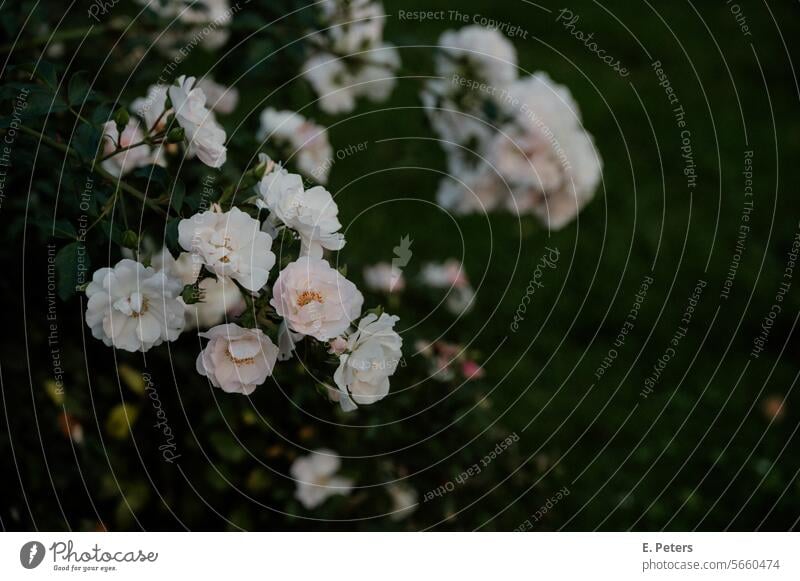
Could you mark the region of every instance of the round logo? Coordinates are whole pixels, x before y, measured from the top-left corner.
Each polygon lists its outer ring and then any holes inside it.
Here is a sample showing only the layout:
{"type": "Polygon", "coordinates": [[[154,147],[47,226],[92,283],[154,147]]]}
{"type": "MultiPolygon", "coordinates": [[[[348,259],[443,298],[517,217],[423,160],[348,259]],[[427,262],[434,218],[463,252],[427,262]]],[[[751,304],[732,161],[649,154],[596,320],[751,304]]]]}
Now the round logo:
{"type": "Polygon", "coordinates": [[[45,548],[43,544],[37,541],[30,541],[23,545],[20,551],[20,561],[23,567],[27,569],[32,569],[41,564],[45,556],[45,548]]]}

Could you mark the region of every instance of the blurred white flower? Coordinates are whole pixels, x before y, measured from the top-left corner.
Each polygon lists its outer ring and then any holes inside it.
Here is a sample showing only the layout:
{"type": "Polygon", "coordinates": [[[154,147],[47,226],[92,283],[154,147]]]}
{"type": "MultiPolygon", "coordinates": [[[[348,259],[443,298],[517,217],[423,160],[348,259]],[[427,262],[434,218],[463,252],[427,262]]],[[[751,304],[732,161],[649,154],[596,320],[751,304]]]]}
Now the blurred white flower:
{"type": "Polygon", "coordinates": [[[347,351],[339,356],[340,364],[334,375],[334,381],[340,391],[339,403],[344,411],[353,411],[358,405],[369,405],[381,400],[388,394],[390,386],[389,377],[393,375],[399,364],[401,355],[402,339],[394,330],[394,326],[400,318],[383,313],[379,316],[370,313],[361,320],[356,331],[347,338],[347,351]]]}
{"type": "Polygon", "coordinates": [[[268,108],[261,112],[260,121],[260,127],[256,137],[260,140],[273,140],[289,147],[289,157],[294,159],[299,170],[304,174],[315,179],[322,184],[327,183],[333,152],[328,137],[327,129],[293,111],[279,111],[272,108],[268,108]]]}
{"type": "Polygon", "coordinates": [[[382,101],[388,98],[396,83],[395,71],[401,66],[398,50],[390,44],[383,42],[383,30],[386,18],[382,4],[369,0],[354,0],[347,2],[335,0],[325,0],[320,4],[323,14],[323,21],[327,26],[324,34],[315,37],[318,49],[302,67],[302,73],[318,95],[320,108],[330,114],[349,112],[353,110],[358,97],[363,96],[373,101],[382,101]]]}
{"type": "MultiPolygon", "coordinates": [[[[116,177],[122,176],[134,169],[156,163],[151,147],[144,143],[135,147],[122,151],[103,161],[101,167],[116,177]]],[[[108,121],[103,126],[103,155],[109,155],[117,149],[117,144],[122,149],[143,141],[145,135],[136,119],[132,117],[120,136],[115,121],[108,121]]]]}
{"type": "Polygon", "coordinates": [[[405,519],[416,510],[418,502],[418,494],[416,490],[406,484],[398,483],[392,483],[386,487],[392,502],[392,512],[389,518],[394,521],[399,521],[405,519]]]}
{"type": "Polygon", "coordinates": [[[522,213],[532,213],[552,229],[559,229],[569,223],[594,195],[602,175],[602,163],[591,136],[582,125],[579,109],[567,88],[553,82],[546,73],[538,73],[513,83],[508,92],[518,105],[507,111],[514,119],[489,143],[487,157],[511,187],[513,198],[508,198],[508,209],[522,213]]]}
{"type": "Polygon", "coordinates": [[[200,43],[208,50],[214,50],[219,48],[227,42],[229,35],[228,26],[232,19],[233,12],[230,7],[229,0],[137,0],[139,4],[147,6],[164,19],[175,20],[191,27],[188,31],[177,32],[174,25],[160,34],[157,42],[159,47],[166,51],[179,53],[180,49],[187,50],[180,44],[185,44],[187,39],[200,43]]]}
{"type": "Polygon", "coordinates": [[[271,213],[271,220],[276,220],[297,232],[302,244],[301,255],[322,258],[324,249],[339,250],[345,246],[344,236],[339,232],[341,225],[338,219],[338,207],[329,192],[323,186],[316,186],[308,190],[304,190],[301,178],[295,174],[290,174],[276,163],[271,171],[265,174],[258,186],[257,206],[269,209],[271,213]]]}
{"type": "Polygon", "coordinates": [[[206,106],[206,97],[202,89],[195,86],[195,78],[182,76],[177,79],[176,84],[169,87],[169,96],[174,108],[176,120],[184,130],[190,156],[196,155],[202,162],[211,167],[219,169],[226,161],[227,150],[224,144],[227,136],[225,131],[217,122],[212,113],[206,106]]]}
{"type": "MultiPolygon", "coordinates": [[[[216,278],[210,277],[204,278],[198,285],[202,297],[202,301],[186,306],[186,322],[185,329],[200,328],[209,328],[224,322],[227,316],[235,317],[242,313],[245,307],[245,302],[241,292],[237,286],[230,278],[220,276],[216,278]]],[[[164,270],[169,275],[180,280],[184,285],[195,284],[202,268],[202,263],[198,256],[187,252],[181,253],[176,260],[165,246],[160,252],[153,255],[151,264],[158,271],[164,270]]]]}
{"type": "Polygon", "coordinates": [[[482,113],[478,110],[466,110],[455,102],[446,92],[449,88],[445,81],[435,80],[426,84],[426,88],[420,95],[424,109],[434,131],[441,140],[441,145],[450,156],[449,163],[453,166],[453,160],[459,161],[463,159],[474,160],[475,156],[480,154],[480,147],[493,136],[494,130],[491,124],[482,119],[482,113]]]}
{"type": "Polygon", "coordinates": [[[373,291],[386,293],[401,292],[405,287],[405,280],[401,269],[386,262],[382,262],[371,266],[364,267],[364,280],[367,287],[373,291]]]}
{"type": "Polygon", "coordinates": [[[318,104],[323,111],[332,115],[349,112],[354,109],[357,95],[357,91],[353,84],[353,80],[343,60],[328,53],[320,53],[310,57],[302,66],[301,72],[317,94],[319,98],[318,104]]]}
{"type": "Polygon", "coordinates": [[[346,279],[325,260],[306,257],[301,257],[281,271],[273,288],[273,296],[270,302],[280,316],[284,318],[292,331],[324,341],[341,335],[360,314],[363,303],[363,297],[354,284],[346,279]]]}
{"type": "Polygon", "coordinates": [[[270,235],[261,231],[259,221],[234,206],[229,212],[222,212],[214,210],[196,214],[189,218],[181,220],[178,226],[179,242],[183,249],[197,256],[199,261],[218,276],[231,278],[251,292],[256,292],[266,285],[270,269],[274,266],[276,258],[271,249],[272,239],[270,235]]]}
{"type": "Polygon", "coordinates": [[[448,292],[445,304],[450,311],[458,315],[468,312],[473,307],[474,292],[462,264],[458,260],[450,259],[441,264],[431,263],[425,265],[421,273],[422,282],[434,288],[447,288],[448,292]]]}
{"type": "Polygon", "coordinates": [[[85,319],[94,337],[101,340],[107,345],[128,351],[146,351],[164,341],[174,341],[184,328],[184,305],[178,298],[183,287],[182,282],[130,259],[123,259],[112,268],[102,268],[96,271],[86,290],[88,300],[85,319]]]}
{"type": "Polygon", "coordinates": [[[437,55],[435,63],[437,75],[448,81],[456,74],[474,81],[485,83],[499,90],[505,87],[517,78],[517,60],[516,51],[512,43],[498,30],[476,25],[472,25],[456,30],[450,30],[443,33],[438,42],[440,51],[437,55]]]}
{"type": "Polygon", "coordinates": [[[239,93],[238,89],[219,84],[209,77],[204,77],[197,83],[197,87],[204,91],[207,100],[207,104],[216,112],[222,114],[229,114],[233,112],[238,104],[239,98],[239,93]]]}
{"type": "Polygon", "coordinates": [[[291,476],[296,480],[295,498],[307,509],[313,509],[320,505],[328,498],[335,495],[348,495],[353,488],[353,480],[336,475],[340,467],[341,461],[336,453],[327,449],[319,449],[306,456],[300,457],[295,460],[290,469],[291,476]]]}
{"type": "Polygon", "coordinates": [[[198,357],[196,363],[197,370],[202,376],[207,376],[212,384],[228,393],[240,393],[248,396],[272,374],[278,355],[278,349],[269,337],[258,328],[252,329],[243,328],[235,324],[222,324],[198,335],[210,340],[198,357]]]}
{"type": "Polygon", "coordinates": [[[328,25],[326,32],[331,37],[333,46],[336,52],[343,55],[348,55],[381,42],[386,18],[382,4],[372,0],[322,0],[320,6],[323,16],[323,22],[328,25]]]}
{"type": "Polygon", "coordinates": [[[148,131],[155,129],[162,130],[166,123],[167,113],[165,112],[168,88],[166,85],[157,85],[148,86],[147,96],[135,99],[131,104],[131,112],[143,119],[148,131]]]}
{"type": "Polygon", "coordinates": [[[441,180],[437,192],[437,202],[444,208],[452,211],[457,214],[485,213],[496,209],[505,203],[504,198],[510,197],[509,187],[488,164],[471,165],[456,157],[451,157],[450,162],[449,175],[441,180]]]}

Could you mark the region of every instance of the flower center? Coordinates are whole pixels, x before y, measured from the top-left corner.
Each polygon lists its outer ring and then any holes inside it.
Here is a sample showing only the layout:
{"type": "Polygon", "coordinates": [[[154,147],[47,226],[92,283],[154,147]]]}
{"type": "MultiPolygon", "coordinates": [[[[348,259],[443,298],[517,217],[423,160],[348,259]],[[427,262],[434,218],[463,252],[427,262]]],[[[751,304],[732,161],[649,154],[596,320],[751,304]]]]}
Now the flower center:
{"type": "Polygon", "coordinates": [[[236,365],[252,365],[255,361],[255,357],[250,357],[238,358],[231,353],[230,346],[226,347],[226,356],[236,365]]]}
{"type": "Polygon", "coordinates": [[[318,291],[310,290],[306,290],[301,293],[298,297],[296,302],[299,307],[303,307],[312,302],[324,303],[324,300],[322,296],[318,291]]]}

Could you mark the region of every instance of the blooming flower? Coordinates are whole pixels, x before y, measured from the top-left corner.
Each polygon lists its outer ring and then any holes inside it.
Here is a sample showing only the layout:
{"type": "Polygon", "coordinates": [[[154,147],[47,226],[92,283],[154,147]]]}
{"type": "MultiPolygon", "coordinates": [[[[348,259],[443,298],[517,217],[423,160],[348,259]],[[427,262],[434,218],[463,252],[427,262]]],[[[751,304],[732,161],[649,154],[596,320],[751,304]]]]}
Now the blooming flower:
{"type": "Polygon", "coordinates": [[[199,333],[201,337],[209,339],[209,343],[198,356],[196,363],[197,370],[202,376],[207,376],[212,384],[228,393],[240,393],[248,396],[271,375],[277,360],[278,349],[269,337],[259,329],[247,329],[231,323],[219,325],[206,332],[199,333]]]}
{"type": "Polygon", "coordinates": [[[283,268],[273,288],[273,296],[270,302],[280,316],[284,318],[292,331],[314,337],[322,342],[342,334],[360,314],[363,302],[363,297],[354,284],[343,277],[324,260],[307,257],[302,257],[283,268]]]}
{"type": "Polygon", "coordinates": [[[392,512],[389,518],[394,521],[400,521],[406,518],[417,509],[418,501],[418,494],[416,490],[407,485],[399,483],[388,484],[386,488],[392,501],[392,512]]]}
{"type": "Polygon", "coordinates": [[[591,136],[582,125],[578,107],[567,88],[553,82],[546,73],[537,73],[513,84],[509,89],[509,94],[517,106],[507,111],[515,119],[499,133],[489,145],[487,156],[497,170],[510,185],[513,197],[508,199],[508,208],[519,213],[531,212],[552,229],[559,229],[571,221],[584,205],[593,197],[602,175],[602,163],[591,136]]]}
{"type": "Polygon", "coordinates": [[[302,73],[318,95],[320,107],[329,114],[353,111],[357,97],[364,96],[373,101],[381,101],[387,98],[393,89],[396,82],[393,72],[400,67],[399,53],[392,45],[382,42],[385,16],[381,3],[368,0],[355,0],[348,2],[325,0],[320,4],[323,14],[323,20],[327,25],[324,39],[320,44],[320,51],[312,55],[302,67],[302,73]]]}
{"type": "MultiPolygon", "coordinates": [[[[107,171],[116,177],[124,175],[136,168],[146,166],[156,162],[150,145],[142,143],[141,145],[122,151],[103,161],[101,165],[107,171]]],[[[111,155],[117,148],[117,144],[122,149],[143,141],[145,136],[137,119],[131,119],[120,136],[115,121],[108,121],[103,126],[103,155],[111,155]]]]}
{"type": "MultiPolygon", "coordinates": [[[[186,320],[185,329],[198,328],[209,328],[221,323],[225,320],[226,316],[236,316],[245,310],[245,302],[241,292],[234,282],[228,277],[217,276],[217,278],[209,277],[205,278],[198,283],[198,287],[202,301],[186,306],[186,320]]],[[[198,279],[202,267],[202,263],[197,256],[187,252],[181,253],[177,259],[173,258],[168,249],[164,248],[152,257],[152,265],[157,271],[165,270],[168,275],[181,280],[184,285],[194,284],[198,279]]]]}
{"type": "Polygon", "coordinates": [[[431,263],[425,265],[421,273],[422,282],[434,288],[449,288],[446,303],[447,308],[455,314],[462,314],[470,310],[473,306],[474,292],[462,264],[453,258],[441,264],[431,263]]]}
{"type": "Polygon", "coordinates": [[[216,82],[211,77],[204,77],[197,83],[197,87],[203,91],[212,110],[221,114],[229,114],[233,112],[238,104],[239,98],[239,91],[235,88],[225,86],[216,82]]]}
{"type": "Polygon", "coordinates": [[[143,119],[148,130],[162,130],[166,122],[166,104],[168,87],[164,85],[152,85],[148,88],[146,97],[141,97],[134,100],[131,104],[131,111],[143,119]]]}
{"type": "Polygon", "coordinates": [[[340,467],[341,461],[334,451],[323,449],[319,449],[307,456],[296,458],[290,469],[291,476],[296,480],[296,487],[295,498],[307,509],[313,509],[320,505],[328,498],[335,495],[348,495],[353,488],[353,480],[336,475],[340,467]]]}
{"type": "Polygon", "coordinates": [[[284,224],[298,233],[302,243],[301,253],[316,258],[322,258],[324,249],[339,250],[345,246],[344,236],[339,232],[341,225],[338,219],[338,207],[329,192],[321,186],[316,186],[308,190],[304,189],[301,177],[291,174],[276,164],[271,171],[265,174],[259,183],[257,205],[270,210],[272,219],[284,224]]]}
{"type": "Polygon", "coordinates": [[[195,78],[182,76],[177,79],[176,84],[169,87],[169,96],[175,111],[176,120],[184,130],[190,156],[196,155],[202,162],[211,167],[219,169],[226,161],[227,150],[224,144],[227,137],[225,131],[217,122],[212,113],[206,106],[206,97],[202,89],[195,86],[195,78]]]}
{"type": "Polygon", "coordinates": [[[297,167],[304,174],[314,178],[323,184],[327,182],[333,151],[328,139],[327,129],[293,111],[278,111],[272,108],[268,108],[261,112],[260,121],[260,128],[256,137],[261,140],[270,139],[286,144],[291,148],[291,156],[296,158],[297,167]]]}
{"type": "Polygon", "coordinates": [[[498,30],[476,25],[471,25],[457,30],[450,30],[443,33],[438,42],[440,49],[435,61],[437,75],[441,77],[452,77],[456,74],[478,82],[482,82],[497,88],[503,88],[517,78],[517,57],[513,44],[498,30]],[[462,71],[466,67],[466,74],[462,71]]]}
{"type": "Polygon", "coordinates": [[[164,19],[177,20],[191,27],[188,31],[176,32],[175,24],[158,36],[158,45],[164,49],[182,48],[176,45],[185,44],[187,38],[199,42],[208,50],[215,50],[224,45],[229,36],[228,26],[232,19],[233,12],[230,7],[229,0],[194,0],[188,3],[176,0],[136,0],[141,4],[147,6],[164,19]]]}
{"type": "Polygon", "coordinates": [[[183,287],[181,281],[171,278],[165,273],[160,273],[133,260],[123,259],[112,268],[102,268],[96,271],[86,290],[88,301],[85,319],[94,337],[101,340],[107,345],[128,351],[146,351],[166,340],[173,341],[179,336],[184,326],[184,305],[178,298],[183,287]]]}
{"type": "Polygon", "coordinates": [[[405,287],[405,280],[401,269],[388,263],[383,262],[370,266],[364,268],[364,279],[367,287],[371,290],[378,292],[390,293],[402,291],[405,287]]]}
{"type": "Polygon", "coordinates": [[[276,257],[271,250],[272,238],[269,234],[260,231],[260,222],[234,206],[229,212],[221,212],[216,209],[196,214],[190,218],[181,220],[178,227],[178,240],[182,248],[197,256],[202,263],[218,276],[231,278],[253,293],[260,290],[267,282],[270,269],[275,265],[276,257]]]}
{"type": "Polygon", "coordinates": [[[339,402],[344,411],[353,411],[358,405],[366,405],[374,403],[382,399],[388,394],[390,386],[389,378],[396,371],[401,355],[402,338],[394,331],[394,325],[400,318],[383,313],[379,316],[370,313],[361,320],[357,330],[348,337],[347,351],[340,356],[340,364],[334,375],[334,381],[341,392],[339,402]]]}

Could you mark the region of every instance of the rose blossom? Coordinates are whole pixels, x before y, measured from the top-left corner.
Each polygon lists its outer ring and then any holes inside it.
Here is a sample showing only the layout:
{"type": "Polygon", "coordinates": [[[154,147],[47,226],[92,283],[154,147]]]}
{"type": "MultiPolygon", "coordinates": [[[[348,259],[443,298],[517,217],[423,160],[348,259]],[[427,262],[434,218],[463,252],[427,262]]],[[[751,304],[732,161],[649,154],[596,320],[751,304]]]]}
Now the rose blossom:
{"type": "Polygon", "coordinates": [[[146,97],[141,97],[134,100],[131,104],[131,111],[144,120],[147,129],[161,131],[166,123],[167,112],[165,112],[168,87],[164,85],[152,85],[148,88],[146,97]]]}
{"type": "Polygon", "coordinates": [[[323,257],[323,249],[340,250],[345,244],[344,236],[339,232],[341,225],[338,219],[338,207],[329,192],[321,186],[316,186],[308,190],[304,190],[301,178],[295,174],[291,174],[276,164],[273,169],[259,181],[257,205],[271,210],[271,220],[277,220],[298,233],[302,244],[301,253],[316,258],[323,257]]]}
{"type": "Polygon", "coordinates": [[[190,218],[181,220],[178,227],[178,239],[181,246],[186,250],[197,256],[202,263],[218,276],[232,278],[249,291],[255,292],[261,289],[267,282],[270,269],[274,266],[276,258],[271,250],[272,238],[269,234],[260,231],[260,222],[234,206],[229,212],[223,212],[212,210],[197,214],[190,218]]]}
{"type": "MultiPolygon", "coordinates": [[[[143,167],[154,163],[154,157],[150,146],[145,143],[123,151],[103,161],[101,165],[107,171],[116,177],[122,176],[136,168],[143,167]]],[[[125,148],[144,140],[145,135],[136,119],[131,119],[120,136],[115,121],[108,121],[103,126],[103,155],[112,154],[117,148],[117,144],[121,148],[125,148]]]]}
{"type": "Polygon", "coordinates": [[[328,138],[327,128],[317,124],[297,113],[290,111],[278,111],[272,108],[267,108],[260,115],[260,128],[257,134],[258,140],[272,139],[287,144],[291,149],[291,155],[296,158],[297,167],[304,174],[314,178],[323,184],[327,182],[333,151],[328,138]]]}
{"type": "Polygon", "coordinates": [[[446,301],[446,307],[453,313],[459,315],[467,312],[473,307],[474,292],[462,264],[454,259],[450,259],[441,264],[429,263],[424,266],[421,275],[422,282],[434,288],[445,288],[449,289],[446,301]]]}
{"type": "Polygon", "coordinates": [[[95,338],[100,339],[107,345],[128,351],[146,351],[166,340],[174,341],[184,328],[184,305],[178,298],[183,287],[182,282],[132,260],[124,258],[112,268],[102,268],[96,271],[86,290],[88,300],[85,319],[95,338]]]}
{"type": "MultiPolygon", "coordinates": [[[[198,283],[202,301],[186,306],[186,322],[185,329],[191,329],[196,327],[209,328],[223,322],[227,315],[236,316],[245,310],[245,302],[241,292],[234,282],[229,277],[206,277],[198,283]]],[[[197,256],[187,252],[182,253],[175,260],[166,247],[152,257],[152,265],[157,271],[164,270],[169,275],[180,280],[185,285],[193,284],[197,281],[202,267],[202,263],[197,256]]]]}
{"type": "Polygon", "coordinates": [[[219,325],[206,332],[199,333],[201,337],[209,339],[209,343],[198,356],[196,363],[197,370],[202,376],[207,376],[212,384],[228,393],[240,393],[248,396],[272,374],[278,355],[278,349],[269,337],[259,329],[247,329],[231,323],[219,325]]]}
{"type": "Polygon", "coordinates": [[[406,518],[415,511],[418,505],[418,495],[416,490],[406,484],[398,483],[387,484],[387,490],[392,501],[392,512],[389,517],[392,521],[400,521],[406,518]]]}
{"type": "Polygon", "coordinates": [[[197,83],[197,87],[201,89],[206,96],[207,102],[215,112],[222,114],[231,114],[235,109],[239,100],[239,91],[235,88],[231,88],[218,83],[209,77],[204,77],[197,83]]]}
{"type": "Polygon", "coordinates": [[[498,30],[476,25],[470,25],[457,30],[446,31],[440,36],[438,44],[443,54],[436,55],[436,71],[438,76],[447,78],[457,74],[468,77],[475,81],[484,82],[496,88],[503,88],[517,78],[517,57],[513,44],[498,30]],[[467,75],[462,74],[460,69],[464,64],[467,68],[467,75]]]}
{"type": "Polygon", "coordinates": [[[515,82],[509,89],[509,94],[518,105],[507,112],[515,119],[501,130],[488,147],[487,158],[509,184],[513,195],[506,204],[512,211],[532,213],[552,229],[559,229],[566,225],[594,195],[602,175],[602,164],[591,136],[582,125],[579,109],[567,88],[553,82],[546,73],[538,73],[515,82]]]}
{"type": "Polygon", "coordinates": [[[339,403],[344,411],[356,410],[357,404],[366,405],[374,403],[382,399],[388,394],[390,386],[389,379],[395,372],[401,356],[402,339],[394,330],[394,326],[400,318],[383,313],[379,316],[370,313],[361,320],[357,330],[348,337],[347,351],[340,356],[340,364],[334,375],[334,380],[341,393],[339,403]]]}
{"type": "Polygon", "coordinates": [[[353,487],[353,480],[336,475],[340,467],[340,459],[335,452],[325,449],[319,449],[307,456],[296,458],[290,469],[291,476],[296,480],[296,487],[295,498],[307,509],[313,509],[320,505],[328,498],[335,495],[348,495],[353,487]]]}
{"type": "Polygon", "coordinates": [[[388,263],[383,262],[370,266],[364,267],[364,278],[366,286],[371,290],[379,292],[390,293],[402,291],[405,287],[405,280],[401,269],[388,263]]]}
{"type": "Polygon", "coordinates": [[[185,137],[188,144],[188,156],[196,155],[202,162],[211,167],[218,168],[226,162],[225,131],[216,121],[212,113],[206,106],[206,97],[202,89],[195,86],[195,78],[182,76],[177,79],[176,84],[169,87],[169,96],[175,111],[176,120],[185,132],[185,137]]]}
{"type": "Polygon", "coordinates": [[[280,273],[273,289],[273,296],[270,302],[280,316],[284,318],[292,331],[313,337],[323,342],[343,333],[360,314],[363,302],[363,297],[354,284],[346,279],[325,260],[308,257],[303,257],[289,264],[280,273]]]}

